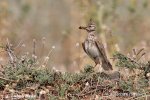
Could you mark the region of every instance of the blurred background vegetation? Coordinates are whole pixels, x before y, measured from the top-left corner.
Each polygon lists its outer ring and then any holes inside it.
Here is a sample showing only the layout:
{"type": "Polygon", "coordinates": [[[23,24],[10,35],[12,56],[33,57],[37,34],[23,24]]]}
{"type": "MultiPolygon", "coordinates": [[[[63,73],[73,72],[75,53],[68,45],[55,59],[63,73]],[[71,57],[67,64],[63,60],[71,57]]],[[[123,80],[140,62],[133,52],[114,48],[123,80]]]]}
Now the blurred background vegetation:
{"type": "MultiPolygon", "coordinates": [[[[86,36],[86,32],[80,30],[77,28],[81,25],[86,25],[90,18],[91,18],[96,22],[97,26],[97,30],[99,38],[102,39],[110,58],[117,49],[121,52],[126,54],[130,52],[134,48],[136,49],[145,48],[146,55],[145,56],[146,60],[150,60],[150,13],[150,0],[0,0],[0,45],[5,45],[7,37],[15,48],[16,46],[15,52],[18,56],[28,52],[28,53],[32,55],[33,49],[33,39],[35,42],[35,48],[37,59],[41,60],[48,55],[48,52],[54,49],[50,55],[49,67],[56,68],[59,70],[70,71],[77,71],[87,64],[93,64],[89,57],[85,56],[86,54],[82,51],[81,43],[86,36]]],[[[0,54],[0,62],[5,64],[6,55],[3,51],[0,54]]]]}

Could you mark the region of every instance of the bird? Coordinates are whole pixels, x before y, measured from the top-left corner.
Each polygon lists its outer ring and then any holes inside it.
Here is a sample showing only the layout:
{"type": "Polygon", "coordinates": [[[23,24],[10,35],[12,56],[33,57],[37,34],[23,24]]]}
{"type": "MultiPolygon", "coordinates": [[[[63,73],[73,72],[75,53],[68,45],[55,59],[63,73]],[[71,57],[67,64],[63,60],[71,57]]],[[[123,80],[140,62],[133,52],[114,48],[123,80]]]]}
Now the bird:
{"type": "Polygon", "coordinates": [[[96,25],[91,18],[87,26],[80,26],[79,29],[86,30],[87,32],[88,33],[86,38],[82,44],[83,49],[86,54],[95,62],[95,66],[93,67],[96,67],[99,63],[101,67],[101,68],[105,70],[106,71],[113,70],[112,66],[108,59],[106,55],[105,49],[103,43],[98,40],[96,34],[97,36],[96,31],[96,25]]]}

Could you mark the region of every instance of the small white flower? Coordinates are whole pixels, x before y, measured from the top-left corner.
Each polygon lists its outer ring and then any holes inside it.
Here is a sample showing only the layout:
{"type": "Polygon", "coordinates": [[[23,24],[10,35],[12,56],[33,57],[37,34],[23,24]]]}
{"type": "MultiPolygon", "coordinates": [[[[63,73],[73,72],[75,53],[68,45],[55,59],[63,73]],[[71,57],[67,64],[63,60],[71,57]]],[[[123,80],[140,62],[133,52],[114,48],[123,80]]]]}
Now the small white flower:
{"type": "Polygon", "coordinates": [[[22,44],[22,47],[26,47],[26,45],[24,44],[22,44]]]}
{"type": "Polygon", "coordinates": [[[147,73],[147,77],[150,77],[150,73],[147,73]]]}
{"type": "Polygon", "coordinates": [[[5,84],[5,88],[9,88],[9,87],[8,83],[6,86],[5,84]]]}
{"type": "Polygon", "coordinates": [[[33,58],[36,59],[37,59],[37,56],[36,55],[32,55],[33,58]]]}
{"type": "Polygon", "coordinates": [[[57,48],[53,45],[52,48],[53,49],[57,48]]]}
{"type": "Polygon", "coordinates": [[[45,68],[45,65],[41,65],[41,67],[45,68]]]}
{"type": "Polygon", "coordinates": [[[60,70],[56,69],[55,65],[53,68],[52,66],[52,70],[57,71],[55,72],[60,72],[58,71],[60,70]]]}
{"type": "Polygon", "coordinates": [[[46,55],[45,60],[49,60],[49,57],[47,56],[46,55]]]}
{"type": "Polygon", "coordinates": [[[89,83],[87,81],[85,85],[88,86],[89,86],[89,83]]]}
{"type": "Polygon", "coordinates": [[[10,89],[8,90],[12,93],[16,92],[14,91],[16,90],[10,89]]]}
{"type": "Polygon", "coordinates": [[[99,100],[99,96],[97,94],[95,97],[95,100],[99,100]]]}
{"type": "Polygon", "coordinates": [[[59,72],[61,71],[56,69],[56,70],[54,71],[59,72]]]}
{"type": "Polygon", "coordinates": [[[42,94],[46,94],[46,91],[42,90],[40,92],[40,96],[42,94]]]}
{"type": "Polygon", "coordinates": [[[54,70],[55,72],[56,69],[54,65],[52,68],[52,70],[54,70]]]}
{"type": "Polygon", "coordinates": [[[80,44],[78,42],[74,45],[77,47],[79,47],[80,44]]]}
{"type": "Polygon", "coordinates": [[[137,95],[137,93],[133,92],[132,95],[134,97],[138,96],[137,95]]]}

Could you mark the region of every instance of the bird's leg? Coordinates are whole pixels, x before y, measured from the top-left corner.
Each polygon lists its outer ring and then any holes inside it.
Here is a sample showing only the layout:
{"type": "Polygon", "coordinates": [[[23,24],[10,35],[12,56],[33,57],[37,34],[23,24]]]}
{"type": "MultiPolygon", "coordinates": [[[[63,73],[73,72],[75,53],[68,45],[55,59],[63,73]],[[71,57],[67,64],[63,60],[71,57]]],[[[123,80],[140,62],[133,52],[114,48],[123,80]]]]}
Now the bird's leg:
{"type": "Polygon", "coordinates": [[[98,63],[99,65],[99,58],[97,57],[94,58],[95,64],[94,69],[97,65],[98,63]]]}
{"type": "Polygon", "coordinates": [[[102,63],[101,59],[98,57],[97,56],[94,60],[95,62],[95,66],[94,67],[96,71],[103,72],[102,63]],[[97,66],[98,65],[100,66],[97,66]]]}
{"type": "Polygon", "coordinates": [[[102,63],[103,62],[99,61],[99,71],[100,73],[103,72],[102,63]]]}
{"type": "Polygon", "coordinates": [[[98,65],[96,64],[95,64],[94,68],[98,65]]]}
{"type": "Polygon", "coordinates": [[[95,63],[94,70],[95,72],[99,72],[99,68],[98,63],[95,63]]]}

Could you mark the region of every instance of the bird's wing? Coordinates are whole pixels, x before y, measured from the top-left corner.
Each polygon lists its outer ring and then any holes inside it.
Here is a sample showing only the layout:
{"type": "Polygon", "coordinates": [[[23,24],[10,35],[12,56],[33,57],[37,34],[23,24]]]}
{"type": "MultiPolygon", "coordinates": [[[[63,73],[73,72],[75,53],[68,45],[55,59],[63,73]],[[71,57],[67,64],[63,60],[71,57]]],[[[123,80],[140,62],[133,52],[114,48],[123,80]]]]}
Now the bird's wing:
{"type": "Polygon", "coordinates": [[[86,52],[88,54],[86,51],[85,46],[85,44],[83,42],[82,45],[84,52],[86,52]]]}
{"type": "Polygon", "coordinates": [[[104,59],[105,60],[107,61],[107,58],[106,53],[104,47],[102,43],[98,41],[95,41],[96,46],[97,46],[99,51],[104,59]]]}
{"type": "Polygon", "coordinates": [[[102,57],[102,67],[106,70],[113,70],[112,65],[111,64],[107,58],[106,53],[104,47],[102,43],[98,41],[95,41],[96,46],[97,46],[100,53],[102,57]]]}

